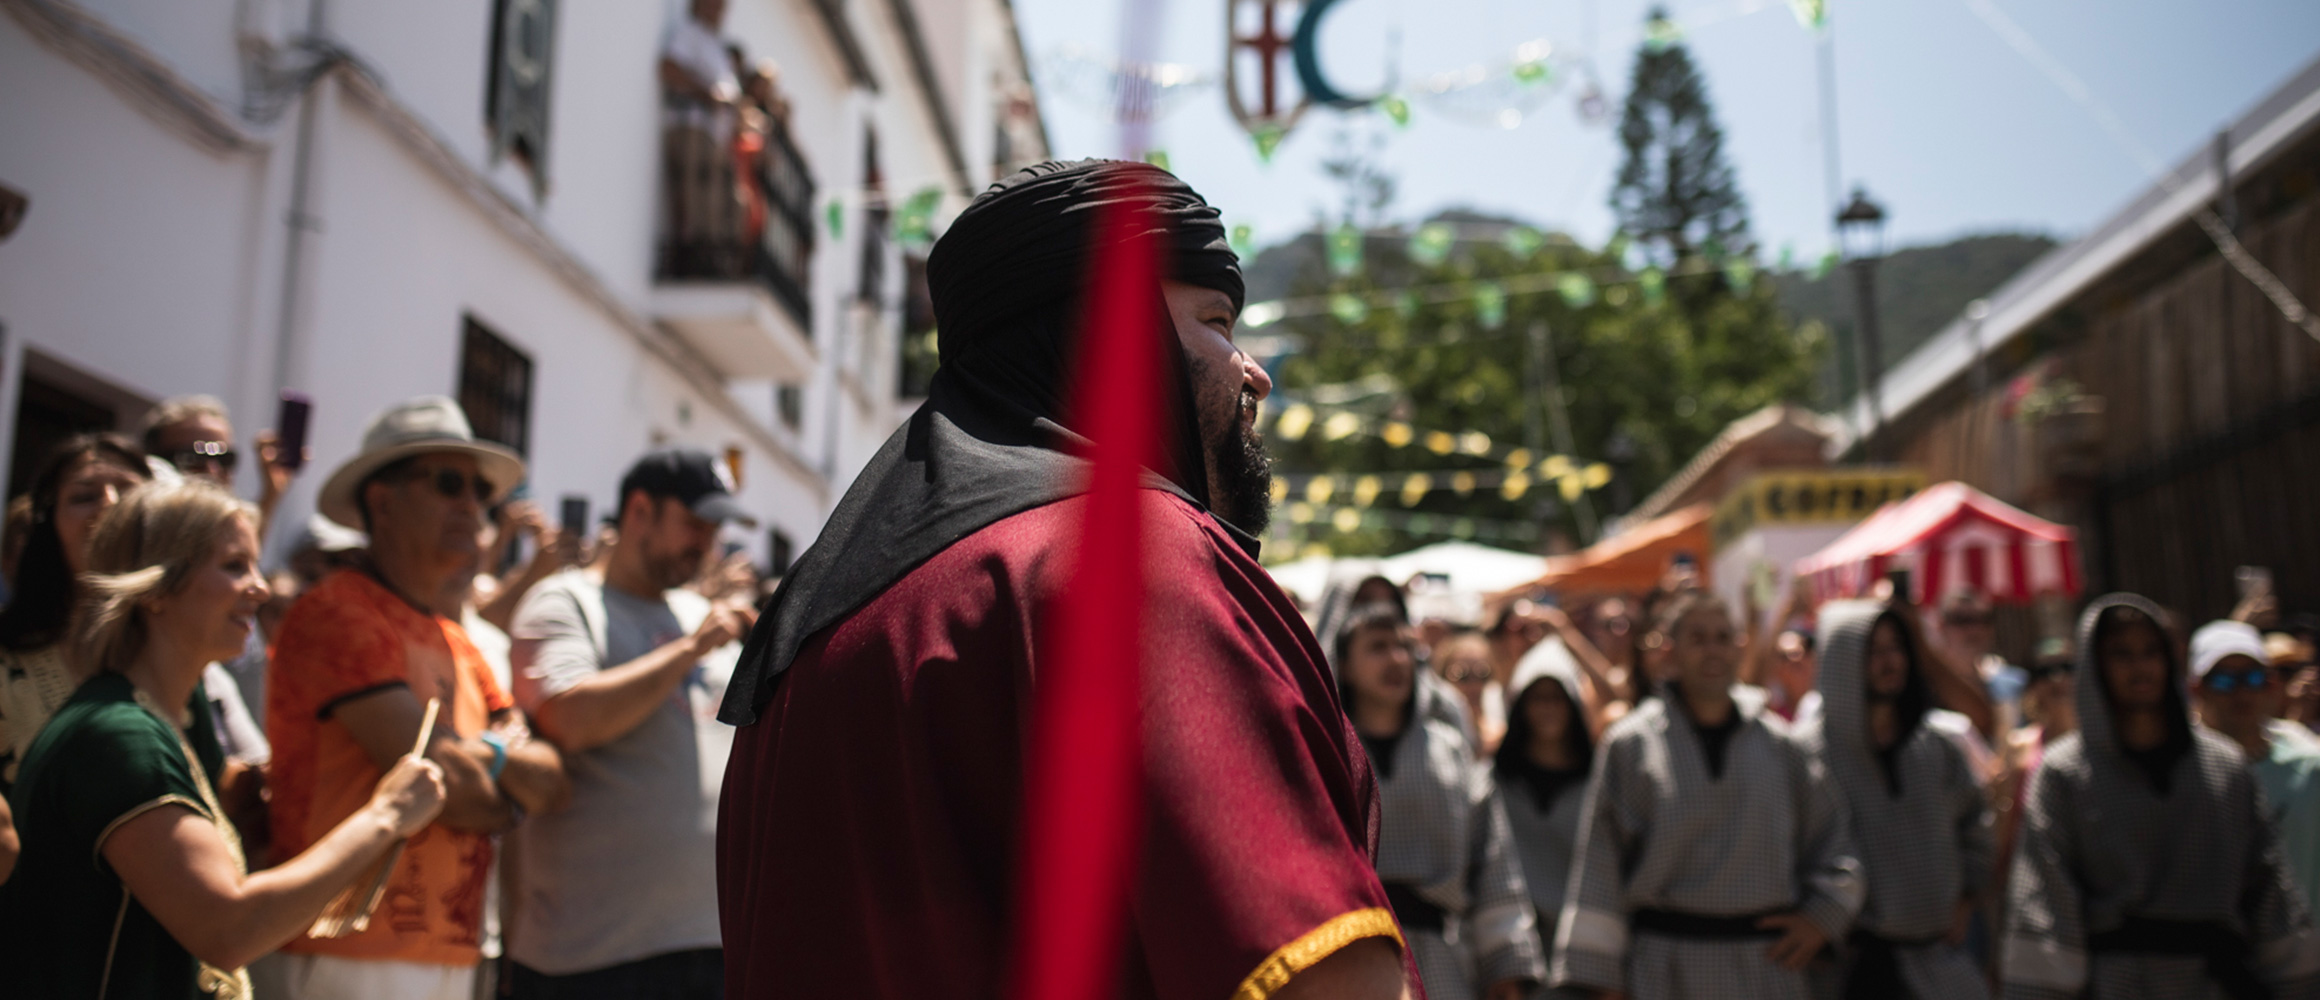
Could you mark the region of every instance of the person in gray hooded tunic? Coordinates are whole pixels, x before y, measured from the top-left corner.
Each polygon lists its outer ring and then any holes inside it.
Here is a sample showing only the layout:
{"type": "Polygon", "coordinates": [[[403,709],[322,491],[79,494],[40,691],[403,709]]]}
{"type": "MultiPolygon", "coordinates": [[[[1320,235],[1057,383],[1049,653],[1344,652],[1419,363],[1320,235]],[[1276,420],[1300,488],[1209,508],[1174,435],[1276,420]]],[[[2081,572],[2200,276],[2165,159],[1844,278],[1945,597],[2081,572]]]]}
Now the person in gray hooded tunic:
{"type": "Polygon", "coordinates": [[[2002,992],[2010,1000],[2141,1000],[2246,1000],[2320,998],[2320,940],[2291,880],[2274,831],[2261,810],[2257,785],[2238,746],[2192,722],[2185,703],[2183,664],[2158,608],[2135,594],[2114,594],[2094,601],[2079,619],[2078,731],[2049,746],[2028,792],[2019,849],[2011,872],[2001,967],[2002,992]]]}
{"type": "Polygon", "coordinates": [[[1878,604],[1857,601],[1831,605],[1820,610],[1822,716],[1800,730],[1800,740],[1816,755],[1846,802],[1867,885],[1866,899],[1847,946],[1839,951],[1838,993],[1847,998],[1916,998],[1920,1000],[1968,1000],[1988,995],[1984,976],[1961,946],[1974,899],[1988,882],[1993,846],[1990,816],[1969,764],[1954,742],[1922,723],[1932,701],[1907,618],[1878,604]]]}
{"type": "Polygon", "coordinates": [[[1339,619],[1328,652],[1337,668],[1344,704],[1374,764],[1381,821],[1376,866],[1430,1000],[1517,1000],[1545,976],[1544,962],[1521,869],[1497,791],[1458,725],[1423,703],[1435,698],[1457,699],[1454,689],[1421,685],[1415,638],[1392,604],[1359,606],[1339,619]]]}
{"type": "MultiPolygon", "coordinates": [[[[1551,637],[1530,649],[1517,664],[1512,677],[1507,736],[1496,752],[1493,771],[1520,860],[1544,954],[1550,947],[1576,851],[1580,818],[1594,752],[1589,707],[1583,697],[1579,664],[1558,638],[1551,637]]],[[[1572,996],[1571,991],[1550,991],[1549,997],[1572,996]]]]}
{"type": "Polygon", "coordinates": [[[1733,697],[1741,645],[1728,606],[1705,592],[1687,591],[1666,602],[1655,625],[1675,679],[1605,732],[1582,811],[1580,840],[1555,938],[1552,983],[1647,1000],[1803,1000],[1812,994],[1805,970],[1829,942],[1841,940],[1861,904],[1864,890],[1845,810],[1815,761],[1758,699],[1733,697]]]}

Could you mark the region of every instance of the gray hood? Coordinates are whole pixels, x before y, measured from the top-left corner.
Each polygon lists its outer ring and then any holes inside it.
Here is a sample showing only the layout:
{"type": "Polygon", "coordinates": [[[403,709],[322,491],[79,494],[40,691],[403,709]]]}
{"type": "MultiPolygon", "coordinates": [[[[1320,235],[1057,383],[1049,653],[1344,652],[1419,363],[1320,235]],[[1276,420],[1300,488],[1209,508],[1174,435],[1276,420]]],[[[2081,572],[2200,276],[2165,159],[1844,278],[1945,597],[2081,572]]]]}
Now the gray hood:
{"type": "MultiPolygon", "coordinates": [[[[2117,609],[2133,608],[2157,623],[2165,623],[2166,617],[2155,603],[2133,593],[2114,593],[2096,599],[2081,613],[2077,628],[2078,669],[2075,694],[2080,736],[2090,757],[2122,757],[2106,681],[2100,669],[2099,639],[2111,624],[2108,620],[2117,609]]],[[[2163,644],[2168,661],[2170,678],[2166,694],[2170,743],[2188,750],[2191,730],[2189,708],[2184,690],[2185,666],[2170,634],[2163,644]]]]}
{"type": "Polygon", "coordinates": [[[1821,731],[1832,755],[1832,767],[1873,766],[1874,752],[1868,733],[1866,663],[1871,636],[1877,624],[1888,619],[1896,622],[1906,640],[1911,674],[1900,700],[1902,740],[1906,740],[1922,720],[1931,703],[1914,629],[1903,615],[1871,601],[1841,601],[1824,606],[1819,613],[1820,652],[1816,687],[1822,697],[1821,731]]]}

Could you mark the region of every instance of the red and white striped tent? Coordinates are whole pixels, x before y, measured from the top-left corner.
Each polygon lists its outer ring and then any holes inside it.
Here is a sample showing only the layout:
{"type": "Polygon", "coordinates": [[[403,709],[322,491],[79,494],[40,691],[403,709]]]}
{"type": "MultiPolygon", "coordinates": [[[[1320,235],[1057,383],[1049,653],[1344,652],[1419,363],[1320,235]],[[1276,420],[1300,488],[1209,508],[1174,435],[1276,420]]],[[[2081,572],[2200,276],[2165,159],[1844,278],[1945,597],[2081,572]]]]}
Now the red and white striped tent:
{"type": "Polygon", "coordinates": [[[1933,605],[1955,591],[1979,591],[1999,603],[2024,603],[2043,593],[2077,596],[2083,588],[2073,530],[2022,511],[1957,481],[1934,485],[1905,500],[1888,505],[1796,566],[1795,574],[1808,580],[1816,603],[1863,596],[1891,570],[1908,569],[1912,602],[1933,605]]]}

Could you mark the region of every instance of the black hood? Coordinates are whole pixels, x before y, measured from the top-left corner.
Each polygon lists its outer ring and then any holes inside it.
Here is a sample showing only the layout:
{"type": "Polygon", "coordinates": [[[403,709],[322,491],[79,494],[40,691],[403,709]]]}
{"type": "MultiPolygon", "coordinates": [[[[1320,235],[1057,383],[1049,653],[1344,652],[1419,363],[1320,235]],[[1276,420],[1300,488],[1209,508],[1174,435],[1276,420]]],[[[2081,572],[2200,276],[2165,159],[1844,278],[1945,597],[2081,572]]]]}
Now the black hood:
{"type": "MultiPolygon", "coordinates": [[[[1086,491],[1086,439],[1071,430],[1067,411],[1084,288],[1106,238],[1095,229],[1106,208],[1127,207],[1159,246],[1170,277],[1226,292],[1238,307],[1244,298],[1241,276],[1217,212],[1172,174],[1142,163],[1084,160],[1036,164],[989,187],[953,223],[929,255],[928,278],[937,320],[940,363],[924,405],[877,451],[785,581],[750,636],[718,717],[731,725],[752,724],[806,639],[858,609],[948,546],[1000,520],[1086,491]]],[[[1205,510],[1209,492],[1186,358],[1173,333],[1155,338],[1150,366],[1173,410],[1158,423],[1170,431],[1161,467],[1147,477],[1147,485],[1172,492],[1205,510]]],[[[1149,291],[1152,314],[1166,325],[1167,307],[1156,282],[1149,291]]],[[[1229,533],[1254,552],[1255,541],[1220,519],[1229,533]]]]}

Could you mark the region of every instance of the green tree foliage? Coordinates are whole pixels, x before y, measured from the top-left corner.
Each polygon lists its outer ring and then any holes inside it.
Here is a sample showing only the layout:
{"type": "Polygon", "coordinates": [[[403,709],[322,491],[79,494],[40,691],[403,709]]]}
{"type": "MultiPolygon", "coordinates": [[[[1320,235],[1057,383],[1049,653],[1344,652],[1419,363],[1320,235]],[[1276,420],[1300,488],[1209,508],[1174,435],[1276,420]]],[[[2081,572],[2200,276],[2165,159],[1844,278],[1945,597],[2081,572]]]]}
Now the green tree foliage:
{"type": "MultiPolygon", "coordinates": [[[[1631,442],[1632,459],[1618,465],[1619,482],[1590,496],[1597,513],[1614,514],[1615,498],[1641,499],[1733,419],[1780,400],[1805,397],[1820,348],[1783,323],[1769,282],[1698,296],[1698,308],[1676,307],[1687,286],[1726,283],[1718,271],[1670,276],[1666,305],[1648,304],[1617,255],[1587,249],[1559,236],[1528,261],[1487,240],[1463,240],[1447,260],[1428,268],[1410,261],[1399,239],[1372,237],[1366,249],[1371,266],[1354,278],[1328,282],[1325,270],[1304,269],[1294,284],[1305,294],[1331,289],[1358,293],[1410,284],[1437,289],[1411,310],[1373,306],[1355,322],[1331,314],[1294,317],[1279,325],[1305,343],[1276,372],[1284,400],[1334,402],[1378,420],[1406,420],[1420,431],[1481,431],[1497,443],[1551,453],[1542,367],[1531,358],[1535,329],[1545,329],[1569,416],[1576,460],[1609,460],[1615,437],[1631,442]],[[1552,290],[1507,296],[1504,320],[1493,329],[1466,288],[1478,283],[1572,270],[1588,273],[1603,286],[1590,302],[1578,306],[1552,290]]],[[[1497,474],[1504,466],[1464,455],[1440,456],[1415,443],[1398,447],[1367,433],[1332,441],[1310,432],[1298,440],[1272,439],[1278,474],[1291,481],[1315,472],[1383,474],[1385,488],[1359,531],[1341,533],[1322,520],[1303,525],[1275,517],[1290,551],[1319,540],[1340,554],[1386,554],[1447,537],[1467,537],[1512,548],[1538,548],[1551,533],[1584,543],[1578,520],[1549,484],[1536,484],[1515,500],[1485,486],[1465,496],[1440,488],[1408,508],[1396,496],[1407,474],[1465,469],[1497,474]],[[1487,530],[1492,525],[1532,525],[1531,537],[1487,530]],[[1415,526],[1404,513],[1426,515],[1415,526]]]]}
{"type": "MultiPolygon", "coordinates": [[[[1751,250],[1746,204],[1722,147],[1723,139],[1702,78],[1685,47],[1669,33],[1655,32],[1637,54],[1618,133],[1624,156],[1609,202],[1620,227],[1652,261],[1667,267],[1702,255],[1744,254],[1751,250]]],[[[1653,24],[1666,24],[1665,10],[1656,8],[1650,16],[1653,24]]]]}

